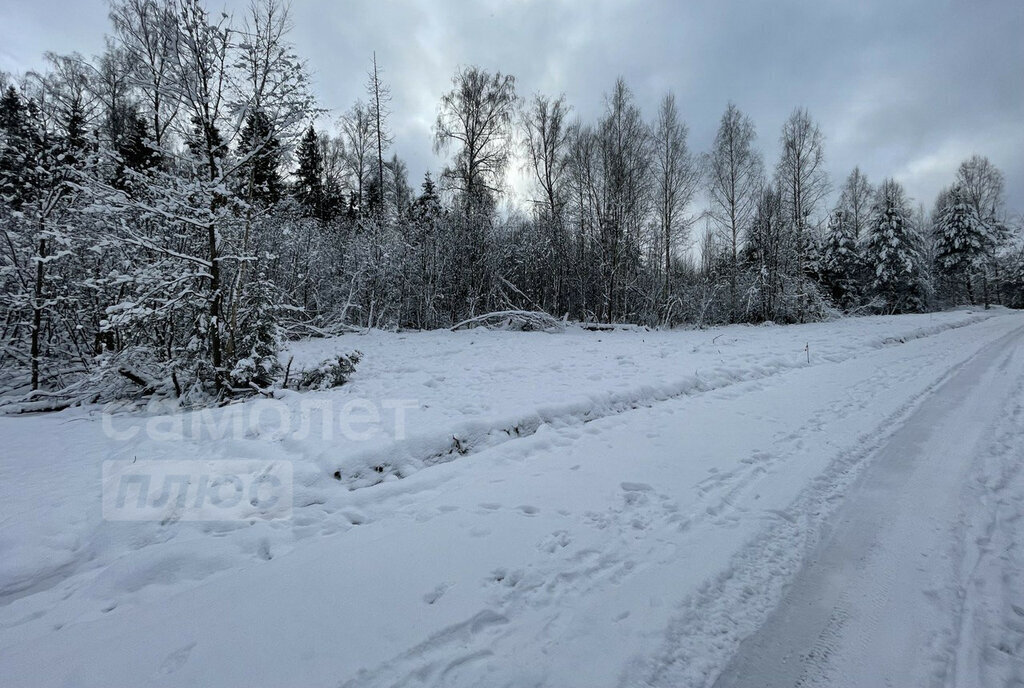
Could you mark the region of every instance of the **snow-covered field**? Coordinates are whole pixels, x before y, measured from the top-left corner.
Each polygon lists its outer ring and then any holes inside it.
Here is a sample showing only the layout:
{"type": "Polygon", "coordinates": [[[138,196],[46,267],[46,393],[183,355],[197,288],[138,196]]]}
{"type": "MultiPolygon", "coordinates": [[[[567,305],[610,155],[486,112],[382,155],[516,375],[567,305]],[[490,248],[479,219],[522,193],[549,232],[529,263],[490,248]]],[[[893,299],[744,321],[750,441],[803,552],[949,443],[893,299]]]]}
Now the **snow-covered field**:
{"type": "Polygon", "coordinates": [[[1006,685],[1024,681],[1024,474],[1024,315],[997,310],[857,319],[791,327],[733,327],[702,331],[376,333],[300,342],[287,355],[295,369],[358,349],[364,357],[349,385],[325,393],[289,393],[204,412],[101,413],[99,407],[0,420],[0,686],[642,686],[765,685],[1006,685]],[[190,521],[168,501],[165,517],[143,521],[104,519],[103,499],[119,477],[104,472],[104,462],[210,462],[242,459],[289,468],[294,479],[289,517],[270,519],[256,507],[235,520],[190,521]]]}

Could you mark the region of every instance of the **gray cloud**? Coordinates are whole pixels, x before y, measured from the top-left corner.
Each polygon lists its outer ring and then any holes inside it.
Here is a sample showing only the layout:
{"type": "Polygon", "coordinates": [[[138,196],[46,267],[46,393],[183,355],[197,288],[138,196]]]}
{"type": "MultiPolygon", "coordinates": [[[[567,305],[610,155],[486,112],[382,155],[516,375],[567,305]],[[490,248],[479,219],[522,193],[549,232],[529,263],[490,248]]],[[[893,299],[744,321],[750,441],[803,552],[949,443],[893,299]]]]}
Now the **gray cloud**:
{"type": "MultiPolygon", "coordinates": [[[[431,128],[439,98],[458,65],[474,64],[516,75],[521,94],[564,92],[580,117],[590,120],[599,114],[604,96],[618,75],[625,77],[645,112],[652,117],[658,98],[673,89],[691,129],[691,145],[699,151],[709,147],[726,101],[733,100],[757,123],[761,148],[769,165],[777,158],[780,125],[796,105],[807,107],[825,131],[828,166],[836,184],[858,163],[874,182],[891,174],[906,185],[911,196],[929,207],[940,187],[950,182],[960,161],[975,152],[989,156],[1006,174],[1009,205],[1015,211],[1024,211],[1024,6],[1020,0],[956,0],[775,2],[500,0],[465,2],[295,0],[293,4],[294,40],[313,68],[321,104],[339,113],[361,96],[371,53],[375,49],[393,91],[394,151],[407,160],[414,178],[443,164],[431,151],[431,128]]],[[[8,0],[0,35],[0,69],[17,71],[38,66],[42,50],[98,52],[106,26],[106,4],[100,0],[8,0]]]]}

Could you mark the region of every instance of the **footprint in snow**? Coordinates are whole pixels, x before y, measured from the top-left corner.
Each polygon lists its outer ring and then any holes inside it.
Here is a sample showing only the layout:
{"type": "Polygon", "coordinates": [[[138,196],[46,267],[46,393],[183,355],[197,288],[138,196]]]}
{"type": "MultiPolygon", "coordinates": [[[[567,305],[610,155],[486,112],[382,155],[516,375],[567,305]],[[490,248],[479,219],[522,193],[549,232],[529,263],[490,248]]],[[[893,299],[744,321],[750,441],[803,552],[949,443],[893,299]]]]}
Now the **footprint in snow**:
{"type": "Polygon", "coordinates": [[[340,511],[341,516],[345,518],[350,524],[358,526],[366,523],[370,520],[364,513],[357,509],[349,507],[341,510],[340,511]]]}
{"type": "Polygon", "coordinates": [[[568,532],[564,530],[559,530],[546,537],[538,546],[539,550],[552,554],[559,550],[564,548],[571,544],[572,539],[568,532]]]}
{"type": "Polygon", "coordinates": [[[771,453],[759,450],[755,450],[749,457],[742,458],[740,462],[747,464],[759,463],[771,460],[774,457],[771,453]]]}
{"type": "Polygon", "coordinates": [[[490,582],[506,587],[512,588],[516,587],[523,578],[524,574],[523,570],[519,569],[510,571],[503,568],[493,570],[491,574],[490,582]]]}
{"type": "Polygon", "coordinates": [[[440,599],[447,591],[451,587],[451,583],[441,583],[434,588],[434,589],[423,596],[423,600],[427,605],[432,605],[440,599]]]}
{"type": "Polygon", "coordinates": [[[536,515],[540,511],[537,507],[529,505],[522,505],[516,508],[525,515],[532,516],[536,515]]]}
{"type": "Polygon", "coordinates": [[[777,509],[766,509],[765,512],[790,523],[796,523],[798,518],[794,515],[783,510],[777,509]]]}
{"type": "Polygon", "coordinates": [[[179,670],[187,661],[196,643],[192,642],[168,655],[161,664],[157,672],[159,675],[166,676],[179,670]]]}

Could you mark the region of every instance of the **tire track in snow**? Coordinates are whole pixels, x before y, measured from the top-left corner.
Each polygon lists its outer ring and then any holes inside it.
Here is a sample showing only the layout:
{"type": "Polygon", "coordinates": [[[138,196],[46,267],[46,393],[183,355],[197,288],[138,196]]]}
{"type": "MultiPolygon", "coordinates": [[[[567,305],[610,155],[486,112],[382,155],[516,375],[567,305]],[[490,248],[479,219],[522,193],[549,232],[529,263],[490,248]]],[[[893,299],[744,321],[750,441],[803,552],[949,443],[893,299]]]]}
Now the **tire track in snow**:
{"type": "MultiPolygon", "coordinates": [[[[621,686],[708,686],[714,683],[743,640],[758,630],[774,611],[823,534],[823,530],[840,507],[843,496],[877,454],[919,409],[922,403],[985,355],[1019,337],[1024,328],[1019,328],[988,345],[952,368],[860,439],[857,448],[841,453],[823,474],[801,493],[787,511],[800,516],[773,524],[734,556],[730,566],[682,603],[676,619],[667,627],[663,646],[651,656],[633,661],[620,678],[621,686]]],[[[836,646],[836,639],[828,634],[826,623],[821,635],[816,634],[797,646],[804,648],[820,645],[820,656],[803,665],[799,657],[777,658],[779,662],[793,661],[781,685],[821,685],[812,681],[829,676],[826,660],[836,646]]],[[[825,613],[839,624],[845,613],[839,604],[825,613]]],[[[770,684],[764,676],[747,673],[747,677],[770,684]]],[[[719,684],[726,687],[734,677],[719,684]]]]}
{"type": "MultiPolygon", "coordinates": [[[[998,425],[998,430],[977,465],[964,492],[959,531],[951,555],[960,563],[957,584],[945,593],[955,610],[956,622],[941,651],[946,659],[941,673],[945,685],[966,688],[977,685],[1024,685],[1024,539],[1024,446],[1020,443],[1024,424],[1024,383],[1023,379],[1014,392],[1015,401],[1004,413],[998,425]]],[[[1001,371],[1010,364],[1008,356],[1001,371]]]]}

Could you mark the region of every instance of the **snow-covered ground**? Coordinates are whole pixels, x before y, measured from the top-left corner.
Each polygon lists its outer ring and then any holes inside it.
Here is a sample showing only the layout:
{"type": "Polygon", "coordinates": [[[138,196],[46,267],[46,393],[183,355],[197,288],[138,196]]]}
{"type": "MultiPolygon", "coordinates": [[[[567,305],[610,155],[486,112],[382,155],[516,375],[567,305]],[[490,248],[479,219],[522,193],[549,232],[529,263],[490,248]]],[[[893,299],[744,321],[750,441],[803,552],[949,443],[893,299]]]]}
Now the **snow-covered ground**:
{"type": "Polygon", "coordinates": [[[957,313],[869,318],[791,327],[734,327],[703,331],[373,333],[297,343],[287,355],[295,370],[356,349],[365,355],[349,385],[326,392],[279,395],[202,413],[102,413],[96,408],[0,420],[0,686],[510,686],[895,685],[1004,685],[1024,678],[1024,475],[1024,315],[1003,311],[957,313]],[[187,521],[168,504],[165,518],[143,521],[104,519],[103,498],[117,478],[104,472],[104,462],[240,460],[288,467],[294,479],[290,517],[269,520],[259,509],[233,521],[187,521]]]}

